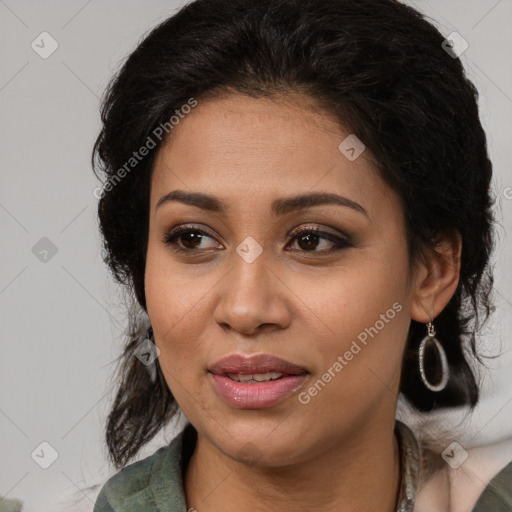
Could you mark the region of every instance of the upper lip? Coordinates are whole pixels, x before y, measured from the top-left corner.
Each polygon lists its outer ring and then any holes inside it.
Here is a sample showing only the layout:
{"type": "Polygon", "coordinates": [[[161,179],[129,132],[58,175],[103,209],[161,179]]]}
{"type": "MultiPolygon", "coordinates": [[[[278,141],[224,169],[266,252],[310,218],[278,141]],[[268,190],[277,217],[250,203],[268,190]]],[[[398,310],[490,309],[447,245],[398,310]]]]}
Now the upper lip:
{"type": "Polygon", "coordinates": [[[263,374],[269,372],[274,372],[286,374],[299,374],[308,373],[306,369],[281,358],[268,354],[263,354],[251,356],[246,356],[239,354],[232,354],[221,359],[216,362],[207,369],[212,373],[217,374],[227,374],[231,373],[248,374],[263,374]]]}

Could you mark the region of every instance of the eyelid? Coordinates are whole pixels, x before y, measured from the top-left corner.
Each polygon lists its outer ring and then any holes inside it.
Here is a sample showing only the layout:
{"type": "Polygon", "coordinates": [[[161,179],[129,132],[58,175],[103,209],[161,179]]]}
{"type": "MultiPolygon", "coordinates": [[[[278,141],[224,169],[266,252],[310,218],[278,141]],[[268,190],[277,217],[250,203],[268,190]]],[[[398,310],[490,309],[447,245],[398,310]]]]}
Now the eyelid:
{"type": "Polygon", "coordinates": [[[199,227],[198,225],[188,224],[183,225],[179,225],[165,232],[161,239],[164,244],[172,247],[177,252],[199,252],[192,249],[184,249],[179,247],[174,240],[179,237],[181,233],[197,232],[203,235],[206,235],[216,241],[217,241],[216,235],[211,231],[207,228],[199,227]]]}
{"type": "Polygon", "coordinates": [[[318,235],[326,238],[331,237],[348,241],[348,236],[341,233],[337,234],[330,231],[326,231],[327,228],[320,227],[317,225],[311,224],[313,225],[302,225],[298,227],[293,229],[287,233],[287,237],[295,237],[299,235],[304,232],[313,232],[318,235]]]}
{"type": "Polygon", "coordinates": [[[292,242],[303,234],[313,234],[321,239],[327,240],[334,245],[330,249],[317,251],[294,250],[290,252],[300,252],[306,255],[309,254],[325,255],[326,256],[354,246],[351,238],[344,234],[335,234],[329,231],[325,231],[321,228],[317,226],[302,226],[293,230],[287,235],[291,237],[292,242]]]}
{"type": "MultiPolygon", "coordinates": [[[[296,236],[305,231],[313,231],[318,234],[330,236],[343,239],[348,241],[349,237],[341,233],[339,234],[333,233],[329,231],[325,231],[317,225],[313,224],[308,225],[304,225],[291,229],[286,233],[286,237],[296,236]]],[[[166,233],[165,237],[171,237],[178,233],[190,230],[195,230],[204,233],[213,238],[216,239],[216,234],[208,228],[199,225],[191,224],[182,224],[171,228],[166,233]]]]}
{"type": "MultiPolygon", "coordinates": [[[[297,252],[325,255],[339,251],[353,246],[351,238],[345,234],[337,234],[324,230],[317,225],[302,225],[287,232],[286,237],[292,239],[291,242],[302,234],[313,234],[318,237],[328,241],[335,245],[331,249],[316,251],[309,251],[297,249],[291,250],[288,249],[289,252],[297,252]]],[[[174,241],[179,237],[181,233],[197,232],[206,235],[217,242],[216,236],[210,229],[192,224],[183,224],[172,228],[163,235],[162,242],[166,245],[171,246],[177,252],[182,252],[191,254],[196,253],[201,253],[201,249],[190,249],[182,248],[174,241]]]]}

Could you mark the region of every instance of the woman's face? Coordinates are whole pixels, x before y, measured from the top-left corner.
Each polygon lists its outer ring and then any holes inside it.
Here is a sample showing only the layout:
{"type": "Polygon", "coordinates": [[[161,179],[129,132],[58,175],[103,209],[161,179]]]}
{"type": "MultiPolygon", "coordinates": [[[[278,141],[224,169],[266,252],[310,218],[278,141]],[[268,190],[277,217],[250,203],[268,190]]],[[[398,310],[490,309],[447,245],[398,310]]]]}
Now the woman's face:
{"type": "Polygon", "coordinates": [[[145,280],[147,306],[165,380],[186,417],[209,443],[229,457],[243,461],[257,458],[259,464],[277,466],[307,459],[342,442],[394,420],[402,357],[410,321],[416,274],[409,276],[403,211],[398,197],[375,172],[368,153],[350,139],[338,148],[350,134],[302,97],[300,102],[250,98],[235,95],[199,103],[173,130],[172,137],[157,155],[151,184],[150,223],[145,280]],[[286,370],[271,361],[257,361],[254,366],[214,366],[220,359],[233,355],[271,355],[295,364],[295,370],[286,370]],[[267,382],[236,382],[256,372],[267,382]],[[204,194],[210,197],[191,205],[192,194],[204,194]],[[323,201],[320,194],[337,195],[340,202],[323,201]],[[187,229],[166,241],[167,235],[177,227],[187,229]],[[160,199],[179,190],[175,198],[160,199]]]}

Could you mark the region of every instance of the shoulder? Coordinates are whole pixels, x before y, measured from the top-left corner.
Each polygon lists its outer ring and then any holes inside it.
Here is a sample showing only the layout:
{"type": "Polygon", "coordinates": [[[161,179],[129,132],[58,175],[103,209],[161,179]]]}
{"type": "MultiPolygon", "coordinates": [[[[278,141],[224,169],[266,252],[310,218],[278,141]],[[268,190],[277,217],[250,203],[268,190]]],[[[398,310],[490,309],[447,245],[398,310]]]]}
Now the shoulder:
{"type": "Polygon", "coordinates": [[[486,512],[491,510],[493,511],[512,512],[512,462],[511,462],[501,470],[490,482],[486,487],[480,496],[472,512],[486,512]]]}
{"type": "Polygon", "coordinates": [[[158,496],[154,492],[164,472],[164,466],[172,465],[175,471],[167,472],[167,476],[171,477],[176,475],[180,460],[181,446],[181,433],[173,439],[169,445],[160,448],[150,456],[124,467],[117,473],[109,478],[100,490],[94,506],[93,512],[120,512],[136,510],[138,505],[140,510],[147,510],[150,505],[157,509],[158,496]]]}

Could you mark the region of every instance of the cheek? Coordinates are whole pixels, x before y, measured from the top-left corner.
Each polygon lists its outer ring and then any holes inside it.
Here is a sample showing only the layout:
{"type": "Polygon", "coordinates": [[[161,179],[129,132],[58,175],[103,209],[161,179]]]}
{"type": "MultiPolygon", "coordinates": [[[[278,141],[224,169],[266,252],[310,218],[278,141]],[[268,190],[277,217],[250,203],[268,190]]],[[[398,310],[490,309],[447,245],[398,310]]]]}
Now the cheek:
{"type": "Polygon", "coordinates": [[[198,273],[202,265],[185,265],[178,262],[171,248],[167,247],[161,242],[150,240],[148,247],[145,276],[145,290],[148,313],[156,328],[160,330],[162,334],[166,331],[173,329],[182,322],[190,322],[190,318],[195,314],[195,310],[200,310],[200,303],[208,288],[208,273],[203,272],[203,278],[198,273]]]}
{"type": "MultiPolygon", "coordinates": [[[[329,294],[331,301],[323,298],[322,307],[316,310],[327,326],[316,332],[324,334],[315,338],[314,349],[321,364],[317,366],[315,374],[309,385],[298,398],[300,404],[306,404],[303,411],[311,417],[329,417],[334,425],[342,425],[347,417],[362,418],[386,404],[391,403],[394,399],[400,376],[402,355],[410,321],[401,287],[387,274],[368,278],[368,274],[358,275],[353,271],[348,279],[332,282],[333,291],[329,294]]],[[[315,332],[310,332],[311,337],[315,337],[315,332]]],[[[317,298],[320,305],[321,299],[317,298]]]]}
{"type": "Polygon", "coordinates": [[[147,308],[154,334],[156,344],[160,351],[161,366],[171,370],[185,364],[190,368],[189,363],[197,353],[198,345],[200,341],[199,330],[203,323],[198,319],[202,316],[201,307],[208,289],[205,285],[204,279],[193,278],[177,265],[166,251],[156,248],[150,244],[148,248],[145,277],[145,287],[147,308]]]}
{"type": "Polygon", "coordinates": [[[195,393],[191,394],[189,390],[194,389],[203,370],[202,357],[202,351],[199,345],[202,338],[199,331],[200,322],[198,320],[200,296],[196,293],[194,281],[187,280],[185,284],[182,278],[173,270],[171,265],[167,266],[156,265],[154,259],[148,257],[146,276],[146,296],[147,308],[154,334],[155,343],[159,351],[159,363],[165,380],[172,394],[182,409],[188,411],[195,406],[198,399],[195,393]]]}
{"type": "Polygon", "coordinates": [[[407,257],[400,251],[374,249],[354,252],[354,256],[349,263],[330,274],[329,279],[325,279],[320,290],[307,300],[317,319],[316,326],[317,332],[324,334],[316,338],[315,347],[322,354],[323,370],[331,368],[340,355],[346,360],[342,373],[346,375],[349,387],[356,389],[369,377],[375,380],[379,377],[385,382],[390,382],[399,370],[401,365],[401,356],[410,322],[408,313],[410,307],[406,285],[406,274],[407,257]]]}

